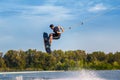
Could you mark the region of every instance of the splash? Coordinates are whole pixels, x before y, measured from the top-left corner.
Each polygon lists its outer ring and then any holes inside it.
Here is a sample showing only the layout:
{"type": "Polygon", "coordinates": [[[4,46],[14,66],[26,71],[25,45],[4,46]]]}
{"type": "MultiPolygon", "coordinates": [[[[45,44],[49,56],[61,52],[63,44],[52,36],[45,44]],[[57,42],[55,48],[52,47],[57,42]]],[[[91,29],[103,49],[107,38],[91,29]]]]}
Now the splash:
{"type": "Polygon", "coordinates": [[[16,80],[23,80],[23,77],[22,76],[18,76],[17,75],[16,80]]]}
{"type": "Polygon", "coordinates": [[[75,74],[70,76],[73,76],[70,78],[68,78],[62,79],[63,78],[59,79],[50,79],[53,80],[107,80],[105,79],[100,77],[95,71],[87,70],[83,70],[79,71],[75,74]]]}
{"type": "MultiPolygon", "coordinates": [[[[37,78],[33,77],[35,78],[29,77],[30,78],[26,80],[108,80],[101,77],[100,76],[96,71],[90,70],[79,70],[81,71],[76,71],[74,72],[73,70],[72,74],[69,74],[71,75],[64,77],[66,78],[59,78],[53,79],[49,78],[45,79],[47,78],[39,78],[35,77],[37,78]]],[[[16,80],[24,80],[24,77],[20,76],[16,77],[16,80]]]]}

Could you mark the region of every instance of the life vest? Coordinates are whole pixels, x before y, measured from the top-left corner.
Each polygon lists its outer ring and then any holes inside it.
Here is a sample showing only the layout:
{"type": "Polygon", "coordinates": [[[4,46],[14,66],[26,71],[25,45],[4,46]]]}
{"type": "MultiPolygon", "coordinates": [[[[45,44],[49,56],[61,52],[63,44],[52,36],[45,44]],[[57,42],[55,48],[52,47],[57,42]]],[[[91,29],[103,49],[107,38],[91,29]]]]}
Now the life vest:
{"type": "Polygon", "coordinates": [[[59,28],[57,26],[55,27],[54,27],[53,31],[55,34],[59,34],[56,32],[60,32],[59,28]]]}

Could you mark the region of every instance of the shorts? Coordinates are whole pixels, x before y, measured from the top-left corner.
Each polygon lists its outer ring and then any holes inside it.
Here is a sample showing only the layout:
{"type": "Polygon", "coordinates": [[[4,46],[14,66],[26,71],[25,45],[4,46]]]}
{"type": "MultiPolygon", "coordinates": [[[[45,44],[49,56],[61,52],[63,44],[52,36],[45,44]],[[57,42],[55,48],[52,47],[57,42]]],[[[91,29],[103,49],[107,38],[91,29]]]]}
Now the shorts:
{"type": "Polygon", "coordinates": [[[53,39],[59,39],[61,35],[62,34],[58,34],[52,33],[53,35],[53,39]]]}

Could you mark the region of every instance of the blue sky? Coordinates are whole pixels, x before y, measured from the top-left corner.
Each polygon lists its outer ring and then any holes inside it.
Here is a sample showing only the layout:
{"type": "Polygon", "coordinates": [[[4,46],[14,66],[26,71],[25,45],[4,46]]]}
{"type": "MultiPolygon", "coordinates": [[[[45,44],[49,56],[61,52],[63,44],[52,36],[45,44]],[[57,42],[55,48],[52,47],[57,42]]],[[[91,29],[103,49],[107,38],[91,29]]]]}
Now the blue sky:
{"type": "Polygon", "coordinates": [[[63,26],[65,29],[65,31],[62,35],[60,40],[54,40],[52,44],[52,50],[58,49],[67,50],[75,50],[77,49],[84,50],[87,52],[100,51],[109,52],[113,52],[120,51],[120,5],[119,7],[120,1],[118,0],[68,0],[18,0],[0,0],[0,42],[1,48],[0,46],[0,51],[5,52],[12,49],[16,50],[23,49],[21,50],[35,49],[43,51],[45,51],[44,48],[42,33],[45,32],[51,33],[52,32],[49,27],[50,24],[59,25],[63,26]],[[80,22],[84,22],[84,25],[80,26],[80,22]],[[71,26],[71,30],[67,29],[71,26]]]}

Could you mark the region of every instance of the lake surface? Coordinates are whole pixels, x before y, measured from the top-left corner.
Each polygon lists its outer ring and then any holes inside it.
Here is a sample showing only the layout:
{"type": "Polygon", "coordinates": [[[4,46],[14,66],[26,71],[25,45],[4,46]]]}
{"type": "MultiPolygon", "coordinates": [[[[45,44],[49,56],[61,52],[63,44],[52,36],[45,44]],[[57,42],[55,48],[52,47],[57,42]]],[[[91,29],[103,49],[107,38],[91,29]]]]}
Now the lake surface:
{"type": "Polygon", "coordinates": [[[77,71],[33,71],[29,72],[31,71],[25,72],[0,72],[0,80],[120,80],[120,70],[101,70],[97,71],[89,70],[81,70],[77,71]]]}

